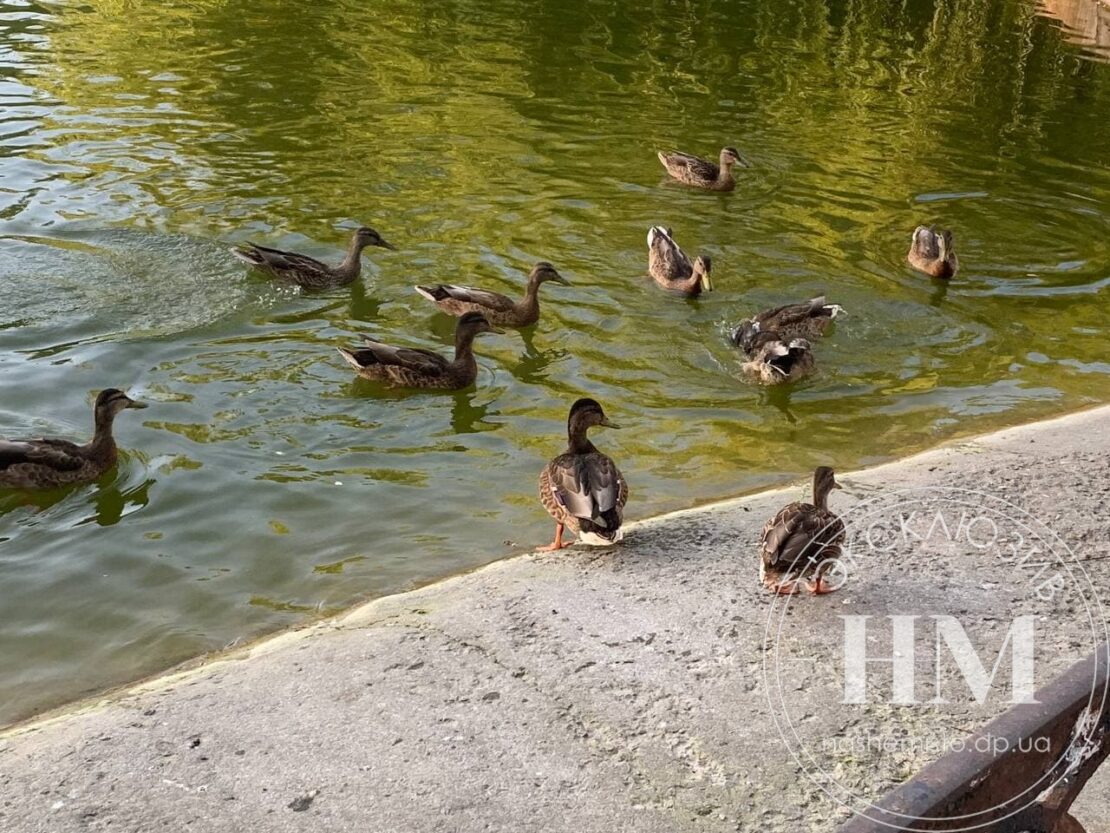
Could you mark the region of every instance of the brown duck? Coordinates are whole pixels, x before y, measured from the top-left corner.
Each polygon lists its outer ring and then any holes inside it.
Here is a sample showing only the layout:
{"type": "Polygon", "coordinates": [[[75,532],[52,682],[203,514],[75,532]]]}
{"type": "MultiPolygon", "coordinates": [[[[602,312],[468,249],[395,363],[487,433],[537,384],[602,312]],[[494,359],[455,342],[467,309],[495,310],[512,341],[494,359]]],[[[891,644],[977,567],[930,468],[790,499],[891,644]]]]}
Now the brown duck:
{"type": "Polygon", "coordinates": [[[686,254],[673,239],[671,229],[660,226],[655,226],[649,229],[647,239],[649,267],[649,273],[659,287],[696,298],[703,291],[712,291],[713,287],[710,274],[711,270],[711,259],[707,256],[698,256],[692,263],[686,254]]]}
{"type": "Polygon", "coordinates": [[[759,333],[751,342],[749,348],[745,350],[749,360],[742,364],[741,369],[748,376],[765,385],[773,385],[796,381],[811,373],[815,365],[810,342],[803,338],[787,338],[773,331],[759,333]]]}
{"type": "Polygon", "coordinates": [[[549,281],[568,286],[569,282],[559,274],[549,262],[537,262],[531,271],[524,297],[518,302],[500,293],[463,286],[444,284],[415,286],[416,291],[449,315],[460,316],[468,312],[481,312],[491,324],[500,326],[525,327],[538,322],[540,312],[538,294],[540,285],[549,281]]]}
{"type": "Polygon", "coordinates": [[[807,589],[814,594],[831,592],[823,577],[839,557],[846,534],[843,522],[827,506],[829,491],[840,488],[831,468],[822,466],[815,470],[813,480],[813,503],[795,502],[784,507],[763,527],[761,547],[761,579],[766,587],[777,593],[787,595],[800,592],[800,583],[804,582],[807,589]]]}
{"type": "Polygon", "coordinates": [[[133,401],[118,389],[106,389],[97,396],[94,408],[94,435],[90,442],[80,445],[65,439],[47,438],[20,440],[0,440],[0,487],[24,489],[47,489],[94,481],[116,464],[118,453],[112,430],[115,416],[124,409],[139,409],[147,407],[144,403],[133,401]]]}
{"type": "Polygon", "coordinates": [[[357,279],[361,271],[361,254],[364,248],[372,245],[395,250],[377,231],[368,227],[360,227],[352,236],[344,260],[337,266],[333,267],[306,255],[274,249],[249,243],[242,247],[231,248],[231,252],[242,261],[275,277],[295,283],[307,289],[328,289],[348,285],[357,279]]]}
{"type": "Polygon", "coordinates": [[[680,152],[658,152],[659,159],[671,177],[687,185],[718,191],[730,191],[735,188],[736,182],[732,173],[733,166],[737,164],[748,168],[747,163],[734,148],[726,147],[721,150],[718,163],[680,152]]]}
{"type": "Polygon", "coordinates": [[[911,247],[907,256],[907,260],[913,268],[933,277],[947,279],[955,275],[959,267],[958,259],[953,247],[953,233],[947,229],[937,232],[934,227],[918,226],[913,233],[911,247]]]}
{"type": "Polygon", "coordinates": [[[804,303],[790,304],[764,311],[742,322],[731,334],[732,343],[746,352],[751,351],[758,336],[766,332],[776,332],[783,340],[798,337],[807,339],[821,336],[836,317],[845,311],[839,305],[826,303],[825,296],[818,296],[804,303]]]}
{"type": "Polygon", "coordinates": [[[573,403],[568,416],[568,449],[549,462],[540,474],[539,485],[540,501],[557,523],[554,542],[540,549],[547,551],[557,550],[571,544],[562,539],[566,527],[578,534],[579,541],[585,544],[606,546],[622,540],[623,509],[628,497],[628,484],[612,459],[597,449],[587,438],[588,429],[595,426],[620,428],[607,419],[600,404],[593,399],[583,398],[573,403]]]}
{"type": "Polygon", "coordinates": [[[364,348],[337,348],[344,359],[364,378],[385,382],[396,387],[457,390],[467,388],[476,381],[478,366],[472,349],[474,340],[479,333],[503,331],[493,328],[481,313],[471,312],[460,317],[456,326],[454,359],[450,360],[440,354],[420,348],[400,348],[387,345],[364,335],[364,348]]]}

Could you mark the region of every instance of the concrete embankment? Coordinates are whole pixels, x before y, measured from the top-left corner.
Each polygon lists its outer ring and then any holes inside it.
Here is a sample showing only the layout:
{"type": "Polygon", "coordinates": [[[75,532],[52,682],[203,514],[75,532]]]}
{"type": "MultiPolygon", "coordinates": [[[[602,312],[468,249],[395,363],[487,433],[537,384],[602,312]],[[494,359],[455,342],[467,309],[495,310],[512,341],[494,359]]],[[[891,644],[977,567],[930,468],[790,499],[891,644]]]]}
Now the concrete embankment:
{"type": "MultiPolygon", "coordinates": [[[[333,620],[273,638],[191,670],[169,675],[0,735],[0,830],[7,831],[515,831],[831,831],[848,812],[806,776],[782,740],[764,684],[765,630],[773,599],[757,582],[756,545],[764,519],[803,491],[796,486],[637,523],[619,548],[522,556],[412,592],[375,601],[333,620]]],[[[1110,411],[1107,407],[1001,432],[861,472],[844,473],[833,506],[843,512],[892,486],[970,488],[1004,499],[1044,522],[1072,547],[1095,588],[1105,588],[1110,562],[1110,411]]],[[[817,614],[836,608],[874,617],[904,610],[909,600],[961,601],[989,634],[1007,609],[1020,609],[1030,594],[1014,592],[1012,568],[953,558],[913,564],[893,557],[873,559],[836,594],[797,599],[790,613],[791,649],[803,660],[828,626],[817,614]]],[[[800,684],[791,688],[798,732],[811,739],[897,724],[915,732],[911,712],[876,706],[863,710],[831,702],[826,691],[800,684]]],[[[863,795],[876,796],[929,760],[929,754],[909,752],[895,763],[858,753],[837,762],[838,778],[863,795]]],[[[1082,647],[1074,607],[1040,618],[1060,660],[1044,673],[1062,671],[1082,647]]],[[[1110,829],[1110,776],[1091,782],[1074,813],[1093,831],[1110,829]]],[[[968,712],[961,731],[981,724],[981,714],[968,712]]]]}

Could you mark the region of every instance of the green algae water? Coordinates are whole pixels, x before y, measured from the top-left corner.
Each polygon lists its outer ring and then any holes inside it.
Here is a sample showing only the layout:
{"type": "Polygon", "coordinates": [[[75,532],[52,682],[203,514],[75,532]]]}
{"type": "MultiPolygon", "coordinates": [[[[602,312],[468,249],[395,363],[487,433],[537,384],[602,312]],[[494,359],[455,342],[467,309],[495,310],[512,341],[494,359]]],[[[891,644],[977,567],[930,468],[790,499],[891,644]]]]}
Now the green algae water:
{"type": "Polygon", "coordinates": [[[535,498],[539,467],[563,447],[565,412],[576,396],[593,395],[624,428],[598,437],[628,475],[634,518],[799,477],[817,464],[854,468],[923,448],[947,438],[1110,400],[1110,67],[1098,3],[964,0],[737,0],[733,2],[411,2],[43,2],[0,2],[0,435],[88,435],[93,392],[115,385],[152,404],[117,420],[122,465],[97,485],[39,497],[0,493],[0,723],[356,601],[405,588],[551,540],[552,526],[535,498]],[[575,286],[542,288],[543,320],[530,331],[481,338],[479,385],[461,394],[398,393],[355,379],[333,349],[363,331],[409,345],[449,350],[454,324],[411,290],[413,283],[466,282],[517,294],[533,261],[549,259],[575,286]],[[848,311],[818,349],[818,374],[791,389],[761,390],[743,382],[724,334],[746,313],[823,293],[848,311]],[[368,250],[362,279],[345,289],[309,296],[247,272],[225,249],[248,239],[338,260],[353,226],[374,225],[399,251],[368,250]],[[717,291],[693,302],[662,295],[646,276],[646,230],[668,224],[687,252],[711,254],[717,291]],[[734,194],[699,193],[666,184],[654,151],[674,147],[713,156],[727,143],[751,161],[734,194]],[[954,229],[963,271],[948,285],[909,271],[903,261],[914,225],[933,221],[954,229]]]}

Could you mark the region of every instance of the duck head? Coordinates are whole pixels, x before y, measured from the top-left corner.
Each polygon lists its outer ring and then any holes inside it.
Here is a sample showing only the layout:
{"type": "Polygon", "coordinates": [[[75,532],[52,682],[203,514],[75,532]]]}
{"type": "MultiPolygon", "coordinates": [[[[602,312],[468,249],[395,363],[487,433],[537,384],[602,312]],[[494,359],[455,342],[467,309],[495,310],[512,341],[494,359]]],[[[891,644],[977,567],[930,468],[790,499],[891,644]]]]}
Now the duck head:
{"type": "Polygon", "coordinates": [[[693,261],[693,274],[699,278],[700,287],[702,291],[712,291],[713,287],[711,277],[711,260],[709,256],[700,255],[693,261]]]}
{"type": "Polygon", "coordinates": [[[354,234],[354,240],[360,248],[364,248],[368,246],[376,246],[396,251],[396,247],[389,243],[374,229],[370,227],[364,226],[356,230],[354,234]]]}
{"type": "Polygon", "coordinates": [[[744,167],[750,167],[750,165],[739,153],[734,147],[724,147],[720,153],[720,164],[722,168],[728,168],[735,164],[744,167]]]}
{"type": "Polygon", "coordinates": [[[569,281],[560,275],[551,263],[543,261],[535,263],[531,271],[529,277],[529,282],[538,286],[538,285],[548,281],[567,286],[571,285],[569,281]]]}
{"type": "Polygon", "coordinates": [[[614,428],[620,428],[620,426],[608,420],[604,413],[601,405],[595,400],[588,398],[581,398],[572,405],[568,418],[568,428],[570,433],[574,434],[596,426],[614,428]]]}

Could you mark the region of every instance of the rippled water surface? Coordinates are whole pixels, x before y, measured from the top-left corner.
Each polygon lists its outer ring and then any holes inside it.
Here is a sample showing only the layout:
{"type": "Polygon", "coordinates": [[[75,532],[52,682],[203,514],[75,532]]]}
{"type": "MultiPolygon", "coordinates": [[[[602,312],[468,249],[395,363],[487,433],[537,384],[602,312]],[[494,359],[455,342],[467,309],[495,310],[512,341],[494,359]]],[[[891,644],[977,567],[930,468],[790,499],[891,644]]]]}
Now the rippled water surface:
{"type": "Polygon", "coordinates": [[[0,2],[0,435],[88,434],[93,391],[124,386],[152,407],[120,416],[117,434],[126,453],[118,470],[95,486],[38,497],[0,493],[0,722],[361,599],[397,590],[549,540],[553,528],[534,497],[538,468],[562,447],[566,406],[590,393],[626,428],[598,438],[627,472],[634,518],[798,476],[818,463],[856,468],[951,437],[1110,399],[1106,328],[1110,287],[1110,74],[1105,47],[1079,37],[1096,3],[856,0],[629,2],[211,2],[78,2],[0,2]],[[482,337],[478,387],[458,394],[399,394],[354,379],[332,348],[362,331],[447,351],[454,325],[410,290],[415,282],[470,282],[516,294],[535,260],[550,259],[575,285],[543,287],[544,318],[531,332],[482,337]],[[723,333],[745,313],[824,292],[849,312],[818,349],[819,373],[792,389],[760,390],[742,382],[723,333]],[[225,253],[227,244],[252,239],[336,259],[357,223],[375,225],[399,250],[369,250],[362,280],[347,289],[308,296],[251,274],[225,253]],[[717,291],[696,302],[663,296],[645,277],[645,231],[668,223],[686,249],[712,255],[717,291]],[[674,146],[713,155],[724,144],[737,145],[752,163],[735,194],[696,193],[664,184],[654,150],[674,146]],[[954,227],[963,271],[946,286],[903,265],[911,230],[922,221],[954,227]]]}

